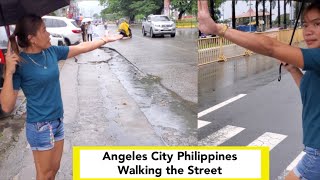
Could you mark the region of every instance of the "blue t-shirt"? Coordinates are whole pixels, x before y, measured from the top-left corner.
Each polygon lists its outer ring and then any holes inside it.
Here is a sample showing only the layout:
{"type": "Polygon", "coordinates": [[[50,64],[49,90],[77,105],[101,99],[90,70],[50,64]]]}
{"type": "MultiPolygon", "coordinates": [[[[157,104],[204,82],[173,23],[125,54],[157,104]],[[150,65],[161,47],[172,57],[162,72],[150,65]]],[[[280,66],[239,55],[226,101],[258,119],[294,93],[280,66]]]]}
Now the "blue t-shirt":
{"type": "Polygon", "coordinates": [[[320,149],[320,106],[319,108],[320,102],[320,48],[316,49],[302,49],[303,56],[304,60],[304,66],[303,70],[307,70],[306,71],[301,80],[300,87],[301,96],[303,107],[302,113],[303,125],[303,144],[306,146],[318,149],[320,149]]]}
{"type": "Polygon", "coordinates": [[[42,52],[35,54],[27,54],[21,51],[20,56],[22,57],[22,61],[17,68],[15,73],[13,76],[13,86],[15,90],[22,89],[26,97],[27,101],[27,122],[38,122],[54,120],[63,117],[63,109],[60,86],[59,78],[59,74],[58,61],[67,59],[69,51],[69,47],[65,46],[52,46],[42,52]]]}

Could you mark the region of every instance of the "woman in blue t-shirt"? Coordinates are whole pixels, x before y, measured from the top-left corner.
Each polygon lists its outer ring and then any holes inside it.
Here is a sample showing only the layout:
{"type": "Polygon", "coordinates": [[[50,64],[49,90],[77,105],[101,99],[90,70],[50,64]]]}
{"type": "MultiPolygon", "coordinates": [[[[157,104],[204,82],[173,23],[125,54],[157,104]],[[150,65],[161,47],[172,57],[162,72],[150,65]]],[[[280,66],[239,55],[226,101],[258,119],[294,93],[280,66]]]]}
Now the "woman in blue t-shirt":
{"type": "Polygon", "coordinates": [[[19,89],[22,89],[26,97],[27,103],[26,136],[33,153],[37,176],[37,180],[48,179],[54,179],[59,169],[63,150],[64,138],[64,131],[62,119],[63,117],[63,108],[60,87],[58,61],[67,59],[98,48],[107,43],[121,39],[123,35],[108,36],[92,42],[86,42],[73,46],[51,46],[49,34],[41,17],[34,15],[27,15],[18,21],[14,32],[10,38],[10,42],[8,45],[8,51],[6,55],[6,68],[4,76],[4,83],[1,95],[1,103],[3,111],[10,112],[13,110],[17,97],[19,89]]]}
{"type": "Polygon", "coordinates": [[[301,159],[296,167],[290,172],[286,178],[286,180],[297,180],[301,179],[314,180],[320,180],[320,110],[319,106],[320,102],[320,26],[320,1],[314,1],[311,5],[307,7],[304,13],[303,32],[304,38],[308,47],[314,49],[301,49],[297,47],[293,47],[271,38],[250,33],[246,33],[232,29],[230,29],[225,25],[215,23],[210,16],[208,9],[208,2],[205,0],[198,0],[198,12],[199,28],[203,33],[210,34],[215,34],[225,38],[241,46],[260,54],[276,58],[288,64],[286,68],[291,74],[296,83],[300,89],[303,106],[302,116],[303,124],[303,143],[305,146],[306,155],[301,159]],[[307,71],[304,75],[301,71],[300,68],[307,71]]]}

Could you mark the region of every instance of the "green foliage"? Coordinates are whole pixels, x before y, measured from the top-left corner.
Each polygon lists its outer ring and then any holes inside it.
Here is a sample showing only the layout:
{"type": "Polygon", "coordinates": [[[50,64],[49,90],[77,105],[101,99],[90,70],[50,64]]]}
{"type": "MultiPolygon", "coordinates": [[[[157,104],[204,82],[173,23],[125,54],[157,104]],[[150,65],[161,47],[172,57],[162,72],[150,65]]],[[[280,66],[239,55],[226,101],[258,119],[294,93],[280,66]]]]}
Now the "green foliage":
{"type": "Polygon", "coordinates": [[[142,0],[144,1],[136,1],[132,2],[132,3],[129,7],[131,10],[132,8],[132,13],[136,15],[139,14],[141,14],[147,16],[147,15],[155,13],[156,10],[159,9],[158,5],[154,2],[151,1],[151,2],[147,0],[142,0]]]}
{"type": "MultiPolygon", "coordinates": [[[[283,26],[284,18],[285,17],[283,13],[281,16],[280,14],[280,22],[282,23],[281,26],[283,26]]],[[[290,21],[290,14],[286,14],[286,20],[287,18],[286,22],[289,23],[290,21]]],[[[274,22],[276,25],[278,23],[279,15],[274,22]]]]}
{"type": "Polygon", "coordinates": [[[143,20],[142,19],[146,16],[144,15],[140,14],[135,16],[135,20],[139,22],[143,20]]]}
{"type": "MultiPolygon", "coordinates": [[[[213,19],[217,21],[219,18],[220,20],[221,14],[221,13],[219,9],[222,3],[223,3],[227,0],[213,0],[214,2],[214,13],[215,11],[213,19]]],[[[212,6],[210,3],[212,1],[209,1],[209,7],[210,9],[212,6]]]]}
{"type": "Polygon", "coordinates": [[[196,14],[197,10],[197,1],[193,0],[171,0],[171,5],[173,9],[175,9],[181,13],[181,15],[182,17],[182,14],[187,13],[192,14],[196,14]]]}
{"type": "Polygon", "coordinates": [[[105,6],[106,8],[100,13],[103,14],[115,14],[125,16],[130,18],[130,20],[134,20],[135,16],[138,15],[142,15],[146,16],[150,14],[160,14],[163,8],[163,0],[99,0],[101,5],[105,6]]]}

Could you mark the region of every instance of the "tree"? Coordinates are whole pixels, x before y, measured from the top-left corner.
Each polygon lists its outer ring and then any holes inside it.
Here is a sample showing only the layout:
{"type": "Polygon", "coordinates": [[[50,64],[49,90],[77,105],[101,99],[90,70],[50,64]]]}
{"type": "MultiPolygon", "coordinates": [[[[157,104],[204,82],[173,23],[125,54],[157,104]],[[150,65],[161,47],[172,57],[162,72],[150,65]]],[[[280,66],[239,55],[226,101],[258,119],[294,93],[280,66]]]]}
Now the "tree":
{"type": "Polygon", "coordinates": [[[256,0],[256,7],[255,5],[256,11],[256,25],[258,28],[259,24],[259,13],[258,15],[259,11],[259,8],[258,10],[259,3],[262,1],[260,0],[256,0]]]}
{"type": "Polygon", "coordinates": [[[212,20],[218,21],[219,18],[220,20],[220,14],[221,14],[219,10],[219,8],[224,1],[225,3],[225,0],[210,0],[210,5],[209,3],[211,16],[214,19],[212,20]]]}
{"type": "MultiPolygon", "coordinates": [[[[284,15],[286,15],[286,8],[287,0],[284,0],[284,15]]],[[[284,18],[284,29],[288,28],[287,27],[287,18],[284,18]]]]}
{"type": "Polygon", "coordinates": [[[265,9],[265,0],[262,1],[263,5],[263,31],[265,31],[266,26],[266,22],[265,9]]]}
{"type": "MultiPolygon", "coordinates": [[[[292,0],[284,0],[284,13],[286,16],[287,12],[286,14],[287,10],[287,6],[286,8],[287,4],[290,4],[291,7],[292,3],[292,0]]],[[[287,26],[287,18],[284,18],[284,27],[286,30],[287,26]]]]}
{"type": "Polygon", "coordinates": [[[273,25],[272,24],[272,9],[274,9],[276,4],[276,1],[274,0],[269,0],[270,2],[270,17],[269,15],[270,20],[269,18],[270,23],[270,27],[271,29],[273,25]]]}
{"type": "MultiPolygon", "coordinates": [[[[280,0],[278,0],[278,17],[279,17],[280,17],[280,0]]],[[[281,23],[280,18],[278,19],[278,27],[282,26],[281,25],[281,23]]]]}
{"type": "Polygon", "coordinates": [[[197,1],[193,0],[171,0],[171,4],[172,8],[178,10],[179,12],[178,19],[180,20],[185,13],[195,14],[194,9],[198,8],[197,7],[197,1]]]}
{"type": "Polygon", "coordinates": [[[235,29],[236,29],[236,23],[235,10],[235,6],[237,2],[235,1],[237,0],[232,0],[232,28],[235,29]]]}
{"type": "Polygon", "coordinates": [[[115,13],[120,15],[125,16],[130,18],[130,22],[134,20],[136,15],[142,15],[146,16],[150,14],[159,14],[162,12],[164,4],[163,5],[163,0],[99,0],[101,5],[108,7],[101,12],[104,14],[113,14],[115,13]]]}

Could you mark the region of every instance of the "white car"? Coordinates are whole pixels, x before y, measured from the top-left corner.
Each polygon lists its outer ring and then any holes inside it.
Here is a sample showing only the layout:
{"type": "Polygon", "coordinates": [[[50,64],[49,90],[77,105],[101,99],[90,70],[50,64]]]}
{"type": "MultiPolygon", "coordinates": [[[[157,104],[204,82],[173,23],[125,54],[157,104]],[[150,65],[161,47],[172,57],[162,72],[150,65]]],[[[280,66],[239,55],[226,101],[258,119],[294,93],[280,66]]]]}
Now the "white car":
{"type": "Polygon", "coordinates": [[[170,37],[175,37],[176,33],[176,26],[174,22],[170,20],[167,16],[163,15],[150,15],[143,21],[142,26],[142,32],[143,36],[146,36],[147,32],[152,38],[156,35],[162,35],[168,34],[172,36],[170,37]]]}
{"type": "Polygon", "coordinates": [[[62,46],[66,45],[65,40],[63,36],[58,34],[52,34],[54,33],[50,34],[50,39],[51,45],[58,46],[62,46]]]}
{"type": "Polygon", "coordinates": [[[46,26],[47,30],[50,34],[58,34],[65,38],[64,39],[66,44],[66,45],[70,45],[79,43],[82,39],[81,31],[80,27],[76,24],[75,20],[69,19],[65,17],[49,16],[44,16],[42,17],[46,26]]]}

